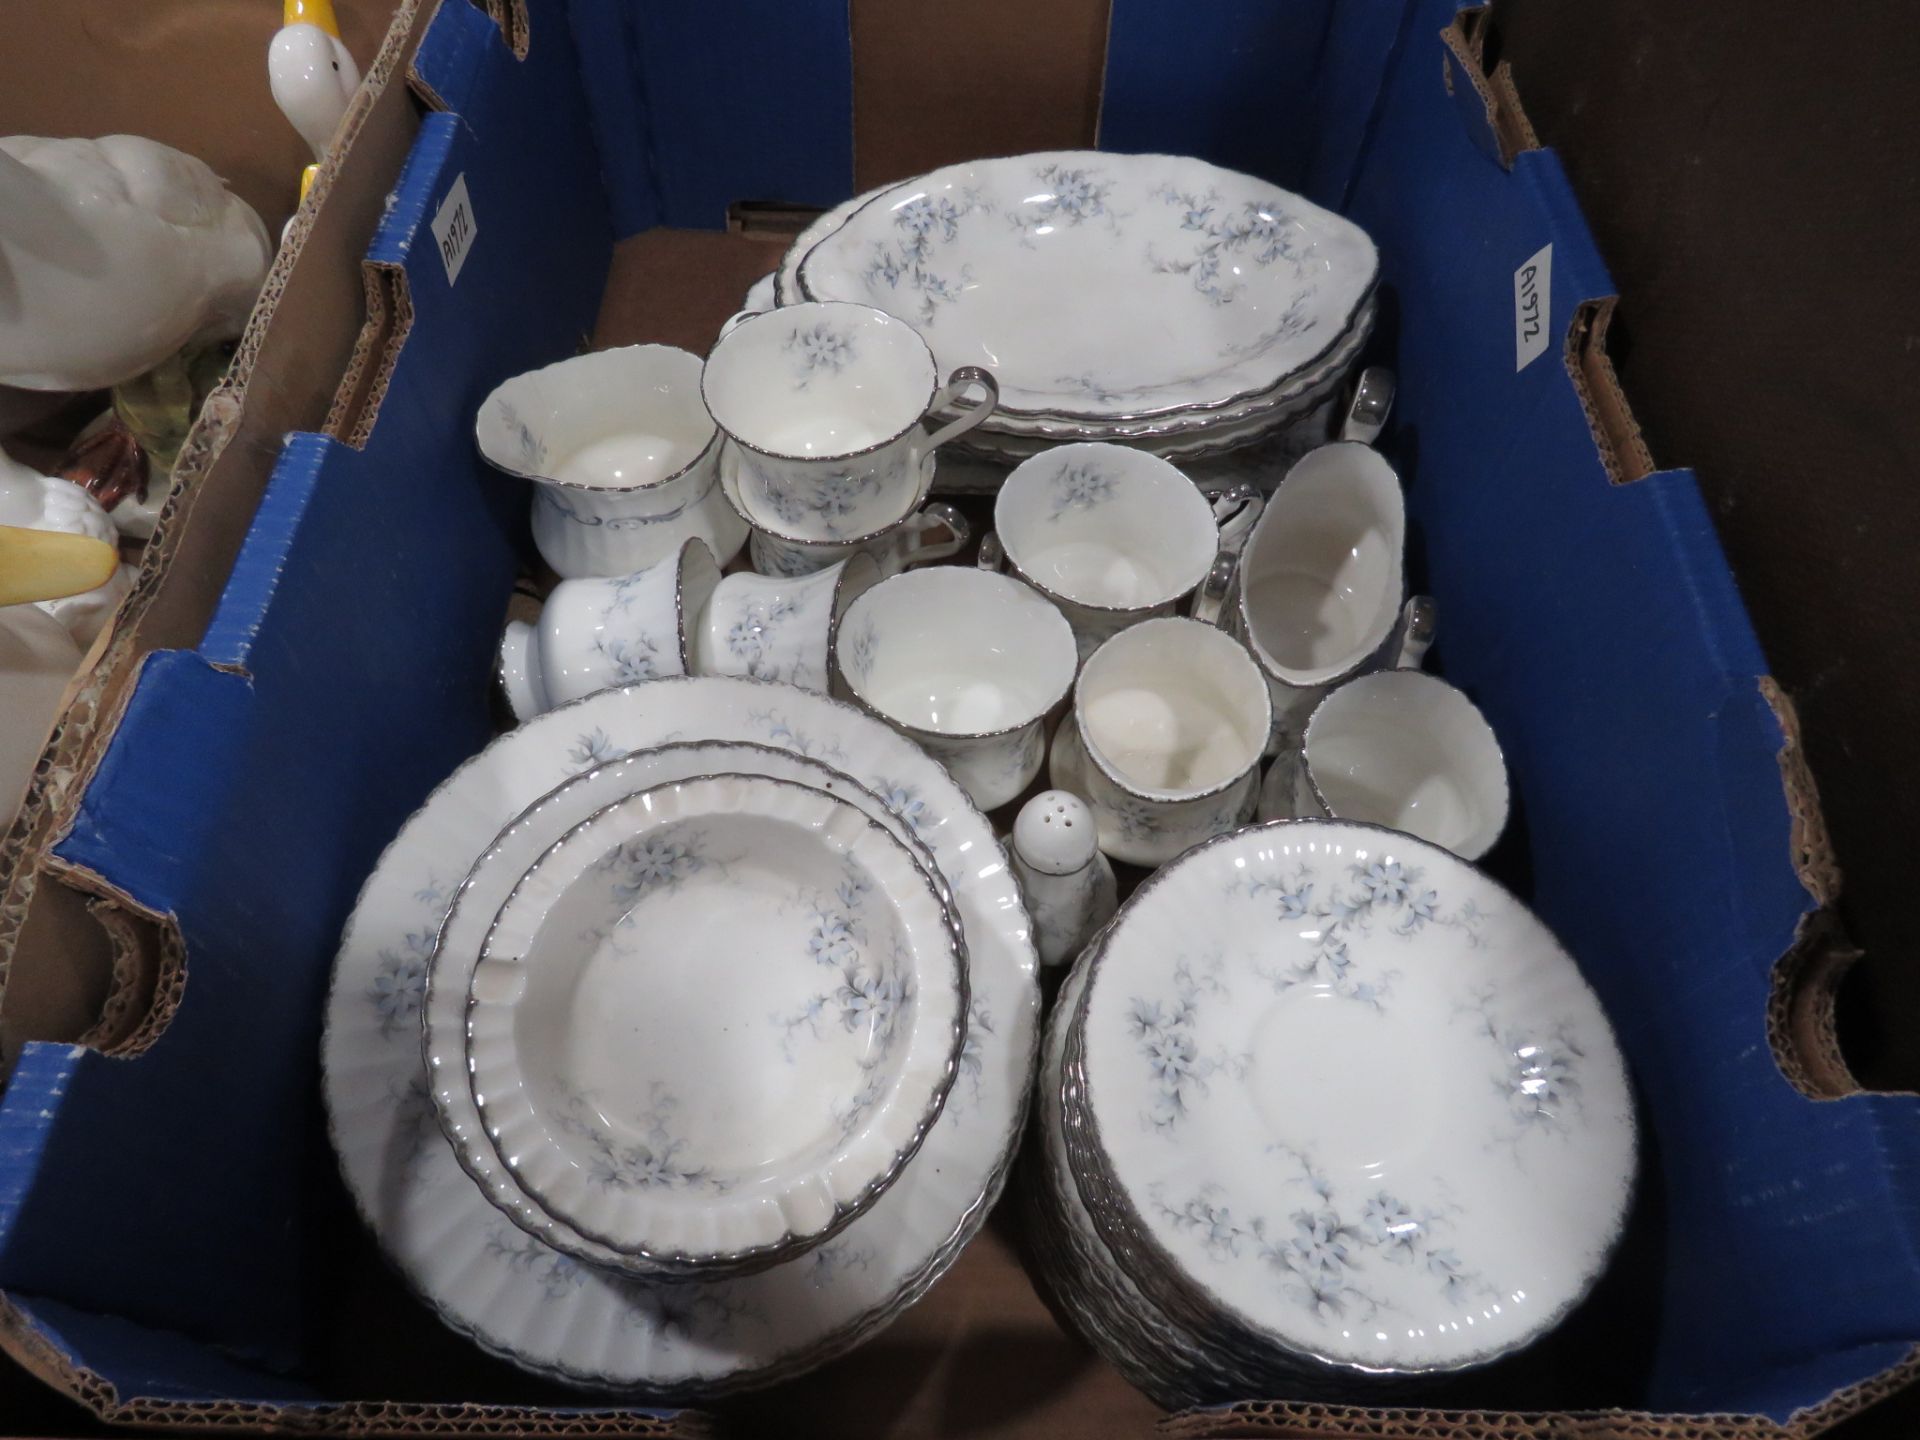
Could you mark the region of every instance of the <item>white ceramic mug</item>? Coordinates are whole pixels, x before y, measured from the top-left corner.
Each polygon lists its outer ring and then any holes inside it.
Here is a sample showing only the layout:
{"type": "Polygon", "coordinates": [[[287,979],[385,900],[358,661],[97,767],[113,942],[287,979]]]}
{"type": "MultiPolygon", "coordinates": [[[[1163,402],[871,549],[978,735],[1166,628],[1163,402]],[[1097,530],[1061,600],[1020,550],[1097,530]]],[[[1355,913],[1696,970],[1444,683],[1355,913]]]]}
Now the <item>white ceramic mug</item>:
{"type": "MultiPolygon", "coordinates": [[[[1278,745],[1292,744],[1313,705],[1334,686],[1389,663],[1398,643],[1404,596],[1405,508],[1398,476],[1378,453],[1362,443],[1343,441],[1322,446],[1298,460],[1272,494],[1236,561],[1225,599],[1224,625],[1246,643],[1269,683],[1276,715],[1278,745]]],[[[1206,591],[1218,591],[1211,579],[1196,613],[1207,618],[1206,591]]]]}
{"type": "Polygon", "coordinates": [[[1053,756],[1052,784],[1085,798],[1093,812],[1102,850],[1113,858],[1149,867],[1162,864],[1194,845],[1246,822],[1255,806],[1259,764],[1272,726],[1272,704],[1261,672],[1241,645],[1215,627],[1185,617],[1147,619],[1110,638],[1087,660],[1076,685],[1071,723],[1061,725],[1053,756]]]}
{"type": "Polygon", "coordinates": [[[541,555],[563,579],[626,576],[675,552],[690,537],[700,538],[724,566],[744,544],[748,528],[727,503],[718,486],[719,433],[699,396],[700,360],[686,351],[663,345],[636,345],[582,355],[512,378],[495,389],[479,409],[475,435],[482,455],[493,467],[534,482],[533,535],[541,555]]]}
{"type": "MultiPolygon", "coordinates": [[[[750,534],[749,555],[754,569],[766,576],[796,576],[814,573],[862,553],[873,557],[883,578],[912,567],[950,557],[965,548],[972,536],[971,526],[957,509],[943,502],[923,503],[935,472],[935,456],[925,456],[916,507],[898,522],[859,542],[824,545],[800,544],[754,529],[750,534]]],[[[730,441],[723,446],[720,467],[721,488],[730,502],[738,506],[736,449],[730,441]]]]}
{"type": "Polygon", "coordinates": [[[1470,862],[1482,858],[1504,830],[1509,808],[1509,786],[1503,754],[1490,724],[1467,697],[1447,682],[1416,669],[1393,669],[1362,676],[1329,693],[1310,714],[1299,746],[1276,759],[1262,792],[1261,819],[1340,818],[1382,825],[1437,843],[1470,862]]]}
{"type": "Polygon", "coordinates": [[[811,302],[735,319],[712,349],[700,386],[710,414],[738,448],[738,513],[756,529],[797,544],[839,544],[872,539],[898,523],[916,504],[924,461],[941,445],[968,432],[993,412],[999,394],[991,373],[974,366],[959,367],[941,387],[931,351],[910,325],[872,307],[842,302],[811,302]],[[987,400],[929,435],[922,423],[932,409],[946,407],[971,388],[985,389],[987,400]]]}
{"type": "Polygon", "coordinates": [[[693,673],[736,676],[774,680],[822,693],[827,692],[832,639],[850,603],[880,579],[879,564],[869,555],[860,552],[823,570],[800,576],[764,576],[744,571],[723,578],[693,628],[693,673]]]}
{"type": "Polygon", "coordinates": [[[689,538],[669,557],[621,578],[562,581],[548,596],[537,624],[514,620],[507,626],[499,648],[499,675],[516,718],[522,721],[599,690],[646,680],[692,673],[692,629],[721,581],[720,567],[703,541],[689,538]]]}
{"type": "Polygon", "coordinates": [[[1039,773],[1044,754],[1044,721],[1072,688],[1078,658],[1071,629],[1052,603],[1018,580],[976,569],[943,567],[900,574],[869,589],[850,605],[834,640],[835,665],[843,693],[917,743],[946,766],[979,809],[989,810],[1015,799],[1039,773]]]}
{"type": "Polygon", "coordinates": [[[1116,632],[1151,616],[1176,613],[1203,581],[1224,546],[1233,546],[1257,521],[1264,503],[1254,485],[1237,486],[1210,503],[1185,474],[1164,460],[1129,447],[1101,442],[1057,446],[1021,463],[1006,478],[994,502],[995,531],[982,546],[981,563],[992,568],[1003,555],[1015,573],[1053,600],[1073,626],[1083,657],[1116,632]]]}

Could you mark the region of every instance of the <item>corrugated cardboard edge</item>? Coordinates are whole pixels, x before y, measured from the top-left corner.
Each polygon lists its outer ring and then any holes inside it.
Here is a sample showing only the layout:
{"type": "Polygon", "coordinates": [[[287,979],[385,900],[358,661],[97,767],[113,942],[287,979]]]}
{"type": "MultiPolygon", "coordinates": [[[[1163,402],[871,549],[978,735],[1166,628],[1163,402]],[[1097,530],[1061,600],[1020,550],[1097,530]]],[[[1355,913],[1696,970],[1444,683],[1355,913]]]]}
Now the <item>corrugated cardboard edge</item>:
{"type": "MultiPolygon", "coordinates": [[[[174,486],[143,556],[132,593],[116,616],[99,662],[78,689],[40,757],[26,801],[0,839],[0,1013],[4,1013],[7,983],[40,885],[74,878],[50,862],[52,850],[69,830],[81,797],[119,727],[148,653],[161,644],[181,643],[179,637],[144,635],[142,623],[168,583],[172,559],[189,525],[201,484],[242,430],[246,399],[265,338],[316,220],[353,154],[362,129],[396,76],[405,77],[416,42],[435,6],[427,0],[402,0],[341,128],[339,144],[320,168],[304,202],[293,218],[241,338],[227,377],[207,401],[188,436],[174,471],[174,486]]],[[[137,956],[165,954],[171,942],[163,935],[135,944],[130,931],[150,919],[142,914],[115,914],[117,900],[100,895],[88,911],[108,928],[90,947],[68,935],[72,966],[99,966],[111,973],[75,988],[84,993],[103,983],[108,997],[102,1014],[75,1021],[69,1033],[36,1038],[105,1040],[112,1050],[114,1035],[130,1026],[152,1031],[155,1017],[136,1017],[141,994],[166,992],[158,975],[138,969],[137,956]]],[[[271,472],[279,435],[255,441],[262,479],[271,472]]],[[[183,585],[206,585],[206,575],[177,577],[183,585]]],[[[0,1068],[11,1058],[0,1052],[0,1068]]]]}
{"type": "Polygon", "coordinates": [[[1627,1411],[1548,1413],[1425,1410],[1375,1411],[1342,1406],[1247,1402],[1217,1409],[1184,1411],[1158,1422],[1161,1433],[1185,1440],[1234,1440],[1238,1437],[1292,1440],[1802,1440],[1820,1434],[1912,1383],[1920,1373],[1919,1345],[1897,1365],[1875,1377],[1841,1391],[1817,1407],[1796,1413],[1785,1425],[1764,1417],[1734,1414],[1672,1415],[1627,1411]]]}
{"type": "MultiPolygon", "coordinates": [[[[1486,59],[1492,12],[1490,3],[1462,8],[1440,37],[1482,107],[1486,129],[1502,165],[1510,170],[1518,153],[1542,147],[1518,95],[1509,62],[1497,61],[1489,68],[1486,59]]],[[[1449,94],[1453,94],[1453,66],[1442,72],[1449,94]]]]}
{"type": "Polygon", "coordinates": [[[122,1400],[111,1383],[69,1361],[37,1331],[15,1304],[0,1294],[0,1351],[41,1380],[74,1399],[105,1424],[156,1430],[228,1431],[278,1435],[411,1436],[445,1434],[497,1436],[583,1436],[613,1434],[663,1440],[703,1440],[713,1433],[710,1419],[693,1411],[667,1417],[608,1411],[557,1412],[536,1407],[478,1404],[430,1404],[391,1402],[357,1402],[335,1405],[279,1404],[241,1401],[195,1402],[144,1399],[122,1400]]]}

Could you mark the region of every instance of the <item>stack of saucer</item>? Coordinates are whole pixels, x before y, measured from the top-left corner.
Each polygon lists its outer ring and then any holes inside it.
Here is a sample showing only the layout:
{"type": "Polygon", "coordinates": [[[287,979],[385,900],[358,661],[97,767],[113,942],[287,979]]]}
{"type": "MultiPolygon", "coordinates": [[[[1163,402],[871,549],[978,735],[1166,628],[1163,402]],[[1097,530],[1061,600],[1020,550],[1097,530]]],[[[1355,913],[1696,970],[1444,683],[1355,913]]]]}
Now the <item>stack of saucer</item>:
{"type": "Polygon", "coordinates": [[[1040,1089],[1041,1154],[1025,1190],[1042,1282],[1066,1319],[1128,1378],[1170,1407],[1265,1395],[1351,1399],[1392,1381],[1479,1366],[1528,1344],[1556,1326],[1593,1285],[1622,1229],[1636,1165],[1636,1134],[1624,1068],[1605,1016],[1570,958],[1519,902],[1451,853],[1394,831],[1332,821],[1299,821],[1244,829],[1191,850],[1146,882],[1074,966],[1048,1027],[1040,1089]]]}
{"type": "Polygon", "coordinates": [[[1037,1014],[1036,963],[1016,883],[986,821],[936,763],[880,722],[812,692],[741,678],[661,679],[559,705],[500,738],[442,784],[400,832],[363,890],[337,960],[324,1045],[326,1101],[347,1184],[389,1255],[446,1322],[527,1370],[663,1401],[696,1401],[800,1373],[858,1344],[927,1290],[977,1230],[1003,1182],[1031,1082],[1037,1014]]]}

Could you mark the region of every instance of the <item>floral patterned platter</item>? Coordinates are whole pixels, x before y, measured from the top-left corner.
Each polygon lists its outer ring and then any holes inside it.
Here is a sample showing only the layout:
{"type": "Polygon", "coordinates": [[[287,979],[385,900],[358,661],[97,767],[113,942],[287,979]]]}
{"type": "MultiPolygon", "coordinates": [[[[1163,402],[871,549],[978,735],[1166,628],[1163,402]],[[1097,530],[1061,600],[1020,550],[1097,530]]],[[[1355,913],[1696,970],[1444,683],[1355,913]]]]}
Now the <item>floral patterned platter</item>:
{"type": "MultiPolygon", "coordinates": [[[[1130,421],[1094,421],[1061,416],[1015,414],[1001,408],[957,444],[958,449],[989,455],[1004,452],[1009,459],[1024,458],[1055,442],[1094,439],[1132,442],[1151,453],[1173,460],[1201,458],[1245,448],[1298,421],[1303,412],[1317,408],[1346,378],[1372,330],[1377,305],[1371,295],[1323,362],[1292,377],[1286,384],[1239,402],[1206,410],[1182,411],[1130,421]]],[[[751,286],[741,306],[747,312],[803,302],[798,267],[812,249],[837,231],[858,211],[893,188],[883,185],[822,213],[790,245],[779,268],[751,286]]]]}
{"type": "MultiPolygon", "coordinates": [[[[324,1089],[333,1141],[354,1200],[396,1265],[450,1326],[522,1367],[563,1380],[678,1402],[771,1383],[844,1354],[925,1292],[978,1230],[1001,1187],[1021,1127],[1034,1061],[1038,1007],[1037,962],[1015,880],[990,827],[937,765],[887,727],[827,698],[755,680],[706,677],[656,680],[591,696],[543,715],[498,740],[440,785],[385,852],[361,894],[336,961],[323,1044],[324,1089]],[[654,747],[709,739],[750,741],[846,772],[932,853],[963,920],[971,960],[968,1029],[952,1093],[919,1153],[882,1197],[840,1235],[791,1263],[717,1284],[654,1285],[594,1268],[514,1226],[487,1198],[510,1179],[498,1171],[470,1177],[435,1122],[436,1098],[475,1130],[479,1119],[462,1076],[440,1076],[430,1097],[420,1047],[427,962],[462,876],[495,833],[570,778],[654,747]]],[[[443,976],[430,1001],[460,1023],[467,977],[443,976]]],[[[594,784],[575,820],[615,794],[594,784]]],[[[483,931],[495,904],[475,896],[471,909],[483,931]]]]}
{"type": "Polygon", "coordinates": [[[1264,1374],[1271,1385],[1453,1370],[1482,1364],[1530,1343],[1558,1323],[1596,1281],[1623,1227],[1636,1166],[1636,1130],[1624,1065],[1598,1000],[1543,924],[1493,882],[1441,848],[1374,826],[1302,820],[1245,829],[1193,849],[1145,883],[1075,968],[1083,976],[1061,1049],[1043,1083],[1058,1094],[1073,1183],[1119,1273],[1181,1325],[1206,1358],[1167,1378],[1168,1391],[1217,1397],[1264,1374]]]}
{"type": "Polygon", "coordinates": [[[951,1088],[965,1029],[965,947],[945,889],[895,835],[850,799],[784,778],[719,770],[662,783],[615,800],[567,832],[527,867],[498,913],[468,984],[469,1086],[499,1158],[556,1218],[616,1249],[683,1275],[712,1279],[790,1258],[837,1233],[875,1201],[918,1149],[951,1088]]]}
{"type": "Polygon", "coordinates": [[[1008,413],[1110,424],[1191,410],[1211,411],[1273,391],[1327,359],[1350,329],[1377,280],[1377,253],[1360,227],[1276,186],[1189,158],[1092,152],[1045,152],[947,167],[894,188],[864,205],[802,258],[796,273],[803,298],[861,301],[891,311],[919,327],[944,370],[960,364],[985,364],[1000,381],[1002,409],[1008,413]]]}

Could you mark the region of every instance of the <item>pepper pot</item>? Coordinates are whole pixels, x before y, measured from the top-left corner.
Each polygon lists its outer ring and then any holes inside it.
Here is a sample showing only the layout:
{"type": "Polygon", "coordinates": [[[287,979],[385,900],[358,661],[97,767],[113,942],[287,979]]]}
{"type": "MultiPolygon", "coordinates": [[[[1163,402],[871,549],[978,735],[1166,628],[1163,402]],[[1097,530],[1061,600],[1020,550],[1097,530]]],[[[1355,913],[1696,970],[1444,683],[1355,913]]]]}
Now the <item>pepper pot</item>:
{"type": "Polygon", "coordinates": [[[1099,850],[1094,819],[1086,803],[1068,791],[1048,790],[1033,797],[1019,812],[1012,831],[1012,866],[1025,895],[1035,930],[1036,947],[1043,965],[1056,965],[1070,961],[1117,910],[1117,881],[1110,863],[1099,850]]]}

